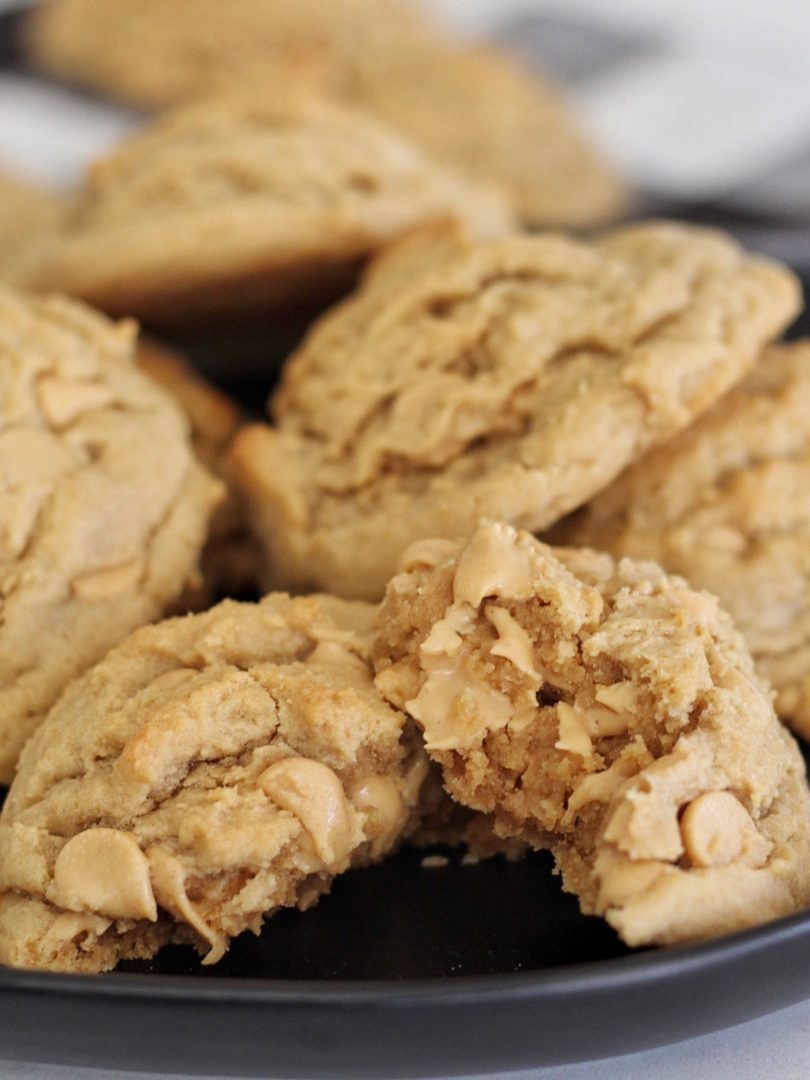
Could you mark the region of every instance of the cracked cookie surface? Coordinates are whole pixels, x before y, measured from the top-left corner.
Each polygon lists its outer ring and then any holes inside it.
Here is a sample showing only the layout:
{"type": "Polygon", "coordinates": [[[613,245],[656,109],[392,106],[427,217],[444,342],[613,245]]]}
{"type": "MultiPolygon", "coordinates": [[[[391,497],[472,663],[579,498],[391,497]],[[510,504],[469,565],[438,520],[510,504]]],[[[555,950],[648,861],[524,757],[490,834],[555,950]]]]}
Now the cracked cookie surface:
{"type": "Polygon", "coordinates": [[[40,299],[0,290],[0,648],[0,780],[9,781],[22,745],[69,682],[135,628],[162,616],[195,572],[212,513],[221,496],[221,486],[193,459],[187,422],[175,405],[133,365],[134,325],[115,324],[77,303],[56,298],[40,299]]]}
{"type": "Polygon", "coordinates": [[[685,576],[694,586],[715,592],[744,635],[760,672],[777,689],[776,710],[804,737],[810,739],[810,500],[807,489],[810,476],[810,341],[767,349],[751,375],[686,432],[647,456],[555,532],[563,543],[583,544],[612,551],[614,555],[653,559],[671,572],[685,576]]]}
{"type": "Polygon", "coordinates": [[[109,313],[180,323],[194,315],[239,311],[330,297],[349,285],[360,264],[381,247],[419,224],[457,216],[485,235],[507,232],[513,220],[499,192],[474,186],[442,169],[396,134],[360,112],[307,100],[230,95],[178,109],[159,118],[91,168],[59,230],[26,252],[14,268],[15,283],[39,290],[57,290],[88,300],[109,313]]]}
{"type": "Polygon", "coordinates": [[[24,752],[0,821],[0,961],[15,966],[74,971],[109,971],[120,959],[149,957],[170,940],[193,943],[213,964],[223,955],[232,937],[248,929],[258,934],[264,916],[283,906],[311,907],[341,871],[382,858],[417,821],[416,806],[428,763],[403,714],[390,707],[375,689],[368,656],[373,608],[320,596],[294,599],[275,593],[256,605],[227,601],[210,611],[139,629],[67,690],[24,752]]]}
{"type": "Polygon", "coordinates": [[[802,758],[792,737],[779,723],[742,640],[712,595],[696,592],[652,563],[620,561],[586,550],[554,549],[504,524],[483,523],[469,541],[422,541],[405,554],[402,572],[391,580],[378,616],[374,656],[378,688],[393,704],[408,711],[423,729],[427,751],[442,766],[445,788],[460,803],[494,817],[496,832],[552,850],[566,888],[578,895],[583,911],[604,916],[629,945],[672,943],[732,931],[786,914],[810,902],[810,800],[802,758]]]}
{"type": "Polygon", "coordinates": [[[486,514],[537,532],[600,490],[649,447],[670,438],[709,406],[750,368],[763,345],[785,325],[798,306],[799,290],[790,271],[745,254],[721,233],[659,223],[616,230],[590,245],[555,235],[472,242],[453,228],[428,229],[399,243],[374,262],[358,292],[321,319],[286,368],[272,407],[279,428],[249,427],[236,439],[231,457],[267,555],[268,581],[292,588],[322,587],[341,595],[378,599],[404,548],[421,537],[461,535],[486,514]]]}

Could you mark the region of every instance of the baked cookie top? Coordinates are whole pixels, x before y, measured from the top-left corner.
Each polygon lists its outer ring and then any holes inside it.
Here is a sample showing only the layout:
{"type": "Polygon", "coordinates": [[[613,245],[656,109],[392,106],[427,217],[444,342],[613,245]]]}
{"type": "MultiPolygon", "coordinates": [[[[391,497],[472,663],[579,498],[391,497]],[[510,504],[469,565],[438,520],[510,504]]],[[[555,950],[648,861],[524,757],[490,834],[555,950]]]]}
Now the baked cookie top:
{"type": "Polygon", "coordinates": [[[195,571],[212,511],[221,497],[221,487],[193,459],[187,422],[170,400],[132,364],[135,330],[133,323],[115,324],[77,303],[56,298],[33,298],[4,289],[0,291],[0,684],[0,780],[8,782],[21,747],[68,682],[139,625],[160,617],[195,571]]]}
{"type": "Polygon", "coordinates": [[[237,85],[247,77],[254,81],[262,68],[264,81],[282,86],[282,78],[295,78],[298,66],[345,64],[348,58],[390,40],[402,46],[408,41],[436,31],[416,4],[392,0],[239,0],[224,7],[221,0],[71,0],[50,0],[27,15],[25,42],[30,61],[42,69],[139,106],[159,108],[237,85]]]}
{"type": "Polygon", "coordinates": [[[386,704],[374,687],[368,656],[372,608],[322,597],[291,599],[277,593],[254,605],[226,601],[211,611],[140,629],[68,689],[26,749],[0,821],[0,961],[16,966],[85,971],[108,970],[127,957],[149,957],[168,940],[191,941],[214,963],[223,955],[232,937],[247,929],[259,933],[263,916],[282,906],[310,907],[338,872],[382,857],[414,822],[419,789],[427,771],[425,755],[405,729],[406,717],[386,704]]]}
{"type": "Polygon", "coordinates": [[[422,727],[428,753],[442,765],[445,786],[458,802],[494,816],[497,832],[552,849],[568,889],[578,894],[584,911],[604,915],[630,945],[676,942],[734,930],[784,914],[810,901],[810,799],[799,749],[779,723],[742,640],[712,595],[692,591],[681,578],[668,576],[654,564],[613,558],[586,550],[555,550],[505,524],[486,522],[465,542],[438,540],[416,543],[403,558],[402,572],[392,579],[378,616],[374,656],[378,689],[397,707],[406,709],[422,727]]]}
{"type": "Polygon", "coordinates": [[[27,254],[16,267],[15,281],[38,290],[55,288],[90,301],[110,312],[179,322],[195,313],[262,307],[309,298],[350,280],[360,261],[410,228],[437,219],[458,216],[484,235],[505,232],[513,221],[504,201],[496,191],[479,188],[443,170],[401,138],[362,113],[298,98],[231,95],[182,108],[161,117],[92,167],[60,231],[27,254]]]}
{"type": "Polygon", "coordinates": [[[272,407],[279,429],[247,428],[234,444],[235,467],[248,493],[268,555],[271,579],[295,586],[320,585],[341,595],[379,598],[405,546],[420,537],[461,535],[483,515],[496,516],[535,531],[546,527],[604,487],[649,447],[670,438],[715,401],[750,368],[761,347],[789,321],[800,303],[796,280],[788,270],[747,255],[720,233],[680,225],[656,223],[615,230],[590,245],[552,234],[472,242],[451,226],[423,231],[397,244],[374,263],[357,292],[322,318],[288,364],[272,407]]]}
{"type": "Polygon", "coordinates": [[[767,349],[750,376],[688,430],[635,465],[557,531],[563,541],[608,549],[615,554],[656,559],[662,566],[717,594],[743,633],[760,671],[777,689],[777,709],[801,735],[810,736],[810,495],[810,342],[804,341],[767,349]]]}
{"type": "Polygon", "coordinates": [[[493,48],[467,48],[435,40],[364,51],[351,68],[343,88],[344,97],[364,107],[434,156],[469,176],[496,183],[508,192],[521,219],[529,226],[586,228],[617,219],[630,201],[626,187],[585,138],[559,92],[547,82],[522,67],[505,53],[493,48]]]}

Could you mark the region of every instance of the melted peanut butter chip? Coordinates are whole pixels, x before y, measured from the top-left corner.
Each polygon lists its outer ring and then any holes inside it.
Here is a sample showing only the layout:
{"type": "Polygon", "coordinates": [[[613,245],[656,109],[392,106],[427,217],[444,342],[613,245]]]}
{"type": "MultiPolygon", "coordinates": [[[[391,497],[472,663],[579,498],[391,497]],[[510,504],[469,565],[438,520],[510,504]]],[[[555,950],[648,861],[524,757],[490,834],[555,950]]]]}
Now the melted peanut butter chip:
{"type": "Polygon", "coordinates": [[[320,641],[306,659],[306,663],[312,665],[319,665],[349,669],[366,677],[368,673],[367,665],[358,655],[339,643],[327,641],[320,641]]]}
{"type": "Polygon", "coordinates": [[[187,923],[210,945],[210,950],[201,963],[205,965],[212,965],[218,962],[226,952],[228,943],[226,937],[212,929],[199,913],[188,897],[185,886],[185,873],[179,861],[162,848],[153,848],[148,853],[148,862],[154,894],[159,905],[176,918],[187,923]]]}
{"type": "Polygon", "coordinates": [[[371,843],[371,855],[376,858],[380,856],[391,847],[397,838],[406,820],[408,811],[403,800],[402,794],[395,778],[377,775],[370,777],[352,791],[352,801],[359,810],[376,815],[380,825],[380,832],[371,843]]]}
{"type": "Polygon", "coordinates": [[[680,826],[685,852],[691,863],[698,868],[724,866],[736,861],[742,861],[749,865],[761,865],[765,862],[771,846],[766,839],[759,834],[748,812],[734,795],[726,791],[712,791],[699,796],[686,807],[681,818],[680,826]]]}
{"type": "Polygon", "coordinates": [[[526,599],[533,595],[531,580],[531,566],[528,551],[516,544],[516,531],[507,525],[490,523],[479,528],[460,555],[453,582],[454,598],[457,603],[468,603],[476,608],[485,597],[492,596],[515,600],[526,599]]]}
{"type": "Polygon", "coordinates": [[[105,407],[113,401],[113,395],[109,387],[93,382],[68,382],[56,376],[44,376],[38,381],[37,396],[42,413],[53,426],[58,429],[69,425],[85,412],[105,407]]]}
{"type": "Polygon", "coordinates": [[[68,909],[104,914],[113,918],[146,919],[153,921],[157,918],[155,899],[150,882],[148,862],[132,834],[108,828],[93,828],[74,836],[64,845],[55,862],[53,891],[58,905],[68,909]]]}
{"type": "Polygon", "coordinates": [[[266,769],[258,779],[259,786],[277,805],[295,815],[311,838],[318,856],[326,867],[332,867],[345,861],[354,846],[355,838],[355,826],[352,808],[345,797],[341,783],[334,771],[322,763],[302,757],[291,757],[277,762],[266,769]]]}
{"type": "Polygon", "coordinates": [[[561,701],[557,706],[557,712],[559,727],[559,737],[555,745],[557,749],[577,755],[584,759],[591,758],[593,751],[591,738],[585,716],[577,709],[561,701]]]}
{"type": "Polygon", "coordinates": [[[43,938],[43,944],[57,950],[64,943],[73,941],[83,935],[101,936],[112,924],[111,920],[100,916],[87,913],[81,913],[65,912],[57,917],[43,938]]]}
{"type": "Polygon", "coordinates": [[[519,670],[539,684],[541,677],[535,665],[533,645],[527,632],[507,609],[492,605],[488,605],[484,612],[498,634],[498,640],[491,648],[492,655],[503,657],[508,660],[519,670]]]}
{"type": "Polygon", "coordinates": [[[72,581],[72,591],[78,598],[89,602],[98,601],[105,601],[132,590],[140,580],[143,568],[141,559],[135,559],[123,564],[106,568],[80,576],[72,581]]]}

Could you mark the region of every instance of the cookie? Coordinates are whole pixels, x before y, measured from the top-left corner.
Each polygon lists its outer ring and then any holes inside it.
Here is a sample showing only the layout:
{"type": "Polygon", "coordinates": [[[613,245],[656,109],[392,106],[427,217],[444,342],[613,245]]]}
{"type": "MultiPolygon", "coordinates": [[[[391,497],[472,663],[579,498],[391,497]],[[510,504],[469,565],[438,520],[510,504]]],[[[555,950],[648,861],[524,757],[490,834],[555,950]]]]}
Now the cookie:
{"type": "Polygon", "coordinates": [[[761,674],[776,687],[776,709],[804,738],[810,738],[810,506],[807,493],[810,477],[810,341],[768,348],[750,376],[688,430],[638,463],[560,528],[556,535],[565,542],[608,549],[616,555],[655,559],[666,569],[717,595],[742,631],[761,674]]]}
{"type": "Polygon", "coordinates": [[[468,47],[430,23],[417,6],[385,0],[285,0],[232,3],[225,14],[217,0],[186,1],[55,0],[28,16],[28,53],[34,65],[142,107],[157,108],[237,86],[273,97],[282,89],[301,86],[371,112],[436,158],[471,177],[503,184],[526,224],[586,227],[614,220],[628,205],[627,189],[585,138],[558,91],[495,48],[468,47]]]}
{"type": "Polygon", "coordinates": [[[201,556],[199,580],[190,584],[178,601],[177,611],[200,610],[225,597],[255,598],[258,593],[261,557],[259,547],[249,528],[243,499],[229,475],[226,452],[243,419],[240,409],[233,401],[191,367],[182,354],[151,337],[143,337],[139,340],[136,358],[138,365],[172,397],[188,417],[193,447],[198,458],[225,485],[226,494],[211,520],[208,540],[201,556]]]}
{"type": "Polygon", "coordinates": [[[582,228],[605,224],[618,218],[630,203],[627,188],[580,131],[560,93],[548,83],[523,68],[505,53],[493,48],[465,48],[436,41],[363,52],[347,77],[343,96],[373,113],[435,158],[473,178],[498,184],[508,193],[521,219],[529,226],[582,228]]]}
{"type": "Polygon", "coordinates": [[[91,169],[59,233],[29,251],[16,267],[13,280],[29,289],[62,291],[88,301],[111,314],[135,315],[147,321],[181,323],[194,317],[318,302],[349,287],[360,264],[382,246],[420,223],[459,216],[483,234],[506,232],[512,220],[504,199],[495,191],[476,187],[440,168],[397,135],[363,114],[302,99],[236,97],[214,99],[167,114],[125,142],[91,169]]]}
{"type": "Polygon", "coordinates": [[[233,443],[232,460],[266,554],[268,580],[296,590],[317,586],[348,597],[379,598],[407,544],[421,538],[462,535],[486,514],[534,531],[547,527],[610,483],[623,468],[685,427],[748,371],[764,344],[788,322],[799,306],[798,284],[788,270],[745,254],[721,233],[659,222],[617,230],[590,244],[550,235],[472,242],[451,227],[424,231],[398,244],[374,263],[356,294],[323,317],[288,363],[272,408],[279,428],[247,427],[233,443]]]}
{"type": "Polygon", "coordinates": [[[46,191],[6,173],[0,172],[0,278],[5,278],[7,272],[28,245],[56,228],[67,208],[67,199],[46,191]]]}
{"type": "Polygon", "coordinates": [[[45,71],[142,108],[161,108],[258,78],[259,71],[275,90],[311,63],[332,67],[365,50],[373,49],[386,40],[402,44],[433,32],[425,15],[412,3],[393,0],[242,0],[225,8],[219,0],[79,0],[51,0],[30,12],[25,23],[25,44],[29,62],[45,71]]]}
{"type": "Polygon", "coordinates": [[[79,304],[62,299],[25,297],[5,289],[0,290],[0,629],[0,782],[9,782],[21,747],[67,684],[136,627],[160,617],[195,573],[212,512],[222,496],[221,486],[194,460],[186,420],[166,395],[133,366],[135,325],[113,323],[79,304]]]}
{"type": "Polygon", "coordinates": [[[25,751],[0,820],[0,962],[14,966],[90,972],[109,970],[124,958],[148,958],[169,941],[191,942],[214,964],[226,952],[231,938],[248,929],[258,934],[264,917],[282,907],[309,908],[345,869],[378,860],[398,842],[413,822],[427,763],[423,752],[406,731],[406,716],[388,706],[374,688],[368,654],[371,607],[316,597],[294,599],[277,593],[254,605],[227,601],[212,610],[138,630],[66,691],[25,751]]]}
{"type": "Polygon", "coordinates": [[[791,912],[810,901],[810,798],[802,758],[792,737],[780,724],[740,635],[711,594],[696,592],[655,565],[586,551],[554,549],[507,525],[487,521],[466,541],[435,540],[418,543],[404,556],[402,572],[391,581],[378,616],[374,654],[377,687],[392,704],[409,712],[421,726],[429,755],[442,766],[445,788],[463,805],[494,816],[497,832],[552,850],[566,889],[577,894],[584,913],[603,915],[630,946],[673,943],[738,930],[791,912]]]}

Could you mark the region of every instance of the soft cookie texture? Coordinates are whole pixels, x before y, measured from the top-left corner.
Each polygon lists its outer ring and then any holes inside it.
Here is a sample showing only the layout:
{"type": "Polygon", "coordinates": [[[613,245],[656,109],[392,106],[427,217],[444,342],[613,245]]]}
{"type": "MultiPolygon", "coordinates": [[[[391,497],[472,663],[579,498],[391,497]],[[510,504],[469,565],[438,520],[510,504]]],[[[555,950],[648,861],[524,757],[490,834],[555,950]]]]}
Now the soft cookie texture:
{"type": "Polygon", "coordinates": [[[503,185],[522,218],[530,225],[592,226],[614,219],[627,203],[625,188],[584,137],[558,92],[499,50],[461,45],[428,21],[416,4],[382,0],[240,0],[225,7],[220,0],[54,0],[28,17],[28,46],[33,62],[51,72],[145,107],[161,107],[231,87],[250,88],[271,98],[290,87],[312,89],[330,98],[363,107],[435,157],[471,177],[503,185]]]}
{"type": "Polygon", "coordinates": [[[226,951],[230,938],[248,929],[258,934],[264,916],[283,906],[310,907],[342,870],[380,859],[412,826],[427,762],[402,713],[391,708],[374,688],[368,656],[372,608],[322,597],[292,599],[276,593],[255,606],[227,601],[208,612],[140,629],[68,689],[26,749],[0,820],[0,962],[15,966],[93,972],[112,969],[121,959],[150,957],[168,941],[191,942],[214,964],[226,951]]]}
{"type": "Polygon", "coordinates": [[[292,588],[323,587],[340,595],[378,599],[403,550],[417,538],[461,535],[486,514],[537,532],[602,489],[647,449],[670,438],[706,409],[750,368],[763,345],[787,323],[799,305],[799,289],[790,271],[746,255],[723,234],[660,222],[620,229],[589,245],[554,235],[472,242],[452,227],[428,229],[399,243],[374,263],[357,293],[323,317],[285,368],[282,385],[271,406],[279,427],[249,426],[235,441],[231,456],[267,556],[267,580],[292,588]]]}
{"type": "Polygon", "coordinates": [[[646,457],[557,530],[562,541],[607,549],[618,555],[655,559],[668,570],[685,576],[693,585],[716,593],[744,635],[760,671],[777,690],[776,709],[800,735],[810,739],[810,407],[810,341],[767,349],[752,374],[710,412],[676,439],[646,457]]]}
{"type": "Polygon", "coordinates": [[[79,304],[55,298],[37,299],[2,289],[0,293],[0,675],[0,781],[9,782],[21,747],[67,684],[135,628],[160,617],[195,574],[211,516],[222,495],[221,486],[194,460],[187,421],[167,396],[133,365],[135,326],[112,323],[79,304]]]}
{"type": "Polygon", "coordinates": [[[39,290],[57,289],[88,301],[112,314],[131,314],[150,321],[182,322],[195,316],[313,302],[348,289],[360,264],[378,249],[418,224],[456,216],[484,235],[504,233],[513,222],[506,203],[495,190],[479,188],[445,171],[400,137],[363,113],[302,99],[231,95],[182,108],[161,117],[92,167],[60,229],[21,257],[13,277],[18,284],[39,290]]]}
{"type": "Polygon", "coordinates": [[[494,817],[496,831],[552,850],[567,889],[577,894],[584,912],[605,916],[629,945],[672,943],[732,931],[783,915],[810,901],[810,799],[799,749],[777,718],[741,637],[710,594],[696,592],[652,563],[621,561],[590,551],[554,549],[504,524],[483,523],[468,541],[422,541],[405,554],[402,572],[391,581],[378,617],[374,655],[378,687],[393,704],[408,711],[422,727],[428,752],[442,767],[445,787],[458,802],[494,817]]]}

